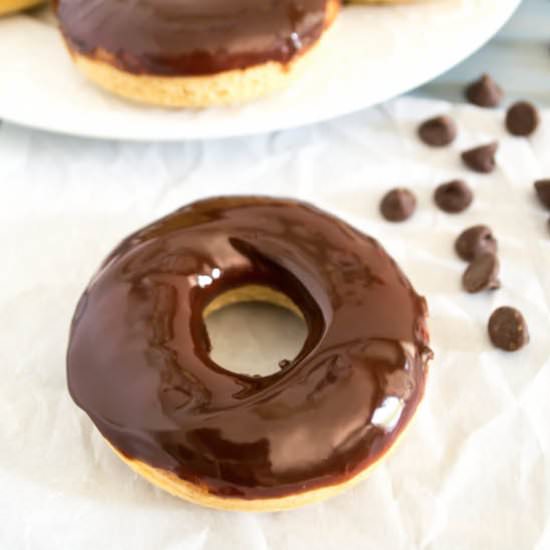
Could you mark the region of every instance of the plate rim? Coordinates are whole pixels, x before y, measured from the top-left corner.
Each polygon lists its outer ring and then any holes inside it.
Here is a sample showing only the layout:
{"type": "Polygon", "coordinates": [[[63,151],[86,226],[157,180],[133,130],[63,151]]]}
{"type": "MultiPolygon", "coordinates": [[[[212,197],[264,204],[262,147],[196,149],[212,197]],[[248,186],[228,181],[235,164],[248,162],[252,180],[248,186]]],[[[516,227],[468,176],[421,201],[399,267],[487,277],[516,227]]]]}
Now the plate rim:
{"type": "Polygon", "coordinates": [[[191,141],[196,140],[217,140],[248,137],[309,126],[313,124],[326,122],[334,119],[353,114],[364,109],[375,107],[400,95],[404,95],[441,75],[454,67],[469,57],[486,44],[509,20],[521,4],[523,0],[511,0],[510,9],[497,12],[490,29],[471,43],[457,54],[450,62],[446,62],[443,67],[434,67],[425,74],[421,74],[417,79],[408,83],[406,87],[399,86],[399,90],[390,90],[382,97],[371,97],[369,101],[363,104],[358,103],[350,106],[345,102],[339,102],[334,108],[321,113],[307,114],[299,120],[281,119],[280,123],[260,125],[254,128],[249,127],[236,131],[235,126],[221,125],[221,131],[212,132],[211,128],[207,131],[201,130],[189,133],[187,126],[182,133],[168,132],[164,135],[155,134],[147,136],[130,132],[126,132],[118,126],[116,132],[104,132],[93,129],[80,132],[73,128],[68,128],[64,125],[46,124],[42,120],[34,121],[29,120],[22,116],[14,116],[9,113],[3,113],[0,105],[0,120],[15,125],[44,132],[52,133],[63,136],[106,141],[125,141],[139,143],[191,141]]]}

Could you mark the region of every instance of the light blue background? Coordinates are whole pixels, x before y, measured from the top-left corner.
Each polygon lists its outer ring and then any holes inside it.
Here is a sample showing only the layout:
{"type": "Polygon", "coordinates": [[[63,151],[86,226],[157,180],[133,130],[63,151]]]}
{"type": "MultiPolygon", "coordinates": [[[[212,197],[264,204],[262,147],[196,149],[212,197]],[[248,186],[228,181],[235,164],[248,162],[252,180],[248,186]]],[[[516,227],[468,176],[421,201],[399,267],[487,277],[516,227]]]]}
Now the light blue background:
{"type": "Polygon", "coordinates": [[[507,24],[491,41],[475,54],[465,61],[433,81],[413,92],[416,95],[448,99],[454,101],[460,101],[465,83],[474,79],[484,72],[490,73],[502,86],[509,97],[530,99],[546,106],[550,106],[550,0],[523,0],[523,2],[507,24]]]}

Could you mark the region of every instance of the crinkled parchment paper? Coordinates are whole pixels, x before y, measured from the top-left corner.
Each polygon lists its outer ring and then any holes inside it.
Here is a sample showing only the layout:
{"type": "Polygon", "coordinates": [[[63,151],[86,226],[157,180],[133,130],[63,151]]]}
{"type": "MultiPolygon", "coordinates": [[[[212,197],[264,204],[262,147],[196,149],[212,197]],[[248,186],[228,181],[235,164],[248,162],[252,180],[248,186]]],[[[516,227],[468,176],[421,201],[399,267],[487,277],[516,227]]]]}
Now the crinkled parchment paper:
{"type": "Polygon", "coordinates": [[[0,548],[10,549],[271,549],[540,549],[550,548],[550,235],[546,226],[548,216],[534,198],[532,180],[550,174],[550,112],[538,133],[530,140],[507,137],[502,126],[503,113],[402,98],[383,107],[329,123],[253,138],[160,145],[123,144],[66,138],[4,125],[0,129],[0,318],[3,326],[0,332],[0,548]],[[79,294],[102,259],[126,233],[192,200],[211,194],[268,193],[313,201],[380,239],[429,301],[435,355],[425,399],[413,425],[396,452],[356,488],[329,501],[291,512],[259,515],[210,511],[172,498],[137,477],[110,452],[87,417],[72,402],[66,390],[65,353],[70,319],[79,294]],[[483,222],[493,227],[500,244],[503,289],[472,296],[460,290],[460,277],[465,265],[453,252],[453,240],[464,227],[483,222]],[[502,304],[514,305],[525,313],[531,332],[531,345],[513,355],[493,349],[486,335],[486,321],[492,310],[502,304]],[[439,112],[451,112],[461,128],[457,142],[444,150],[428,149],[414,137],[417,121],[439,112]],[[454,177],[465,177],[475,190],[475,203],[465,214],[451,216],[436,210],[430,197],[436,184],[454,177]],[[418,193],[419,209],[411,222],[390,225],[378,215],[379,198],[395,185],[409,186],[418,193]],[[459,162],[460,149],[499,138],[498,170],[489,176],[467,172],[459,162]]]}

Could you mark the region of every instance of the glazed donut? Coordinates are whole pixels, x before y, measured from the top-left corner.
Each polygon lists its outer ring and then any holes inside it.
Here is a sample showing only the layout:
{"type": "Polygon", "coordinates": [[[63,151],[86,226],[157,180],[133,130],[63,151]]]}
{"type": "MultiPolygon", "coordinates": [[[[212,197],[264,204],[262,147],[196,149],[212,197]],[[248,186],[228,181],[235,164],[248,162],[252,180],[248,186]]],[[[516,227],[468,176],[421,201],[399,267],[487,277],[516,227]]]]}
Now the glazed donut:
{"type": "Polygon", "coordinates": [[[44,0],[0,0],[0,16],[10,13],[30,8],[43,3],[44,0]]]}
{"type": "Polygon", "coordinates": [[[111,92],[138,102],[169,107],[200,107],[241,102],[253,99],[282,88],[296,74],[337,13],[340,0],[203,0],[175,2],[171,0],[54,0],[54,6],[66,44],[78,68],[92,81],[111,92]]]}
{"type": "Polygon", "coordinates": [[[429,358],[426,303],[415,292],[403,273],[378,243],[342,221],[307,204],[287,200],[253,197],[206,199],[183,208],[126,238],[107,258],[80,299],[73,319],[67,356],[68,386],[73,399],[89,416],[119,457],[142,476],[174,495],[202,505],[223,509],[264,511],[288,509],[325,498],[360,480],[391,448],[410,421],[423,395],[429,358]],[[266,300],[286,307],[304,319],[309,333],[296,359],[281,362],[281,370],[269,376],[255,377],[227,371],[212,361],[204,317],[233,301],[266,300]]]}

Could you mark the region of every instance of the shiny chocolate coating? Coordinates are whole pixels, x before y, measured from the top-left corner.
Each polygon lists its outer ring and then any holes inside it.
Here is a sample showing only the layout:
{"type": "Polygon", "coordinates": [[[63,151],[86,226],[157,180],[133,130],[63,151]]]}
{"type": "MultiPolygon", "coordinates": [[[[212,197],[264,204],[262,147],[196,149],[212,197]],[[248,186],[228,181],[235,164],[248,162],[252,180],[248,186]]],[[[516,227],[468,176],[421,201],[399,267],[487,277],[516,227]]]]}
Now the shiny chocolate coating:
{"type": "Polygon", "coordinates": [[[110,61],[123,70],[131,73],[170,76],[188,76],[213,74],[232,69],[241,69],[271,61],[287,63],[297,54],[317,41],[324,29],[327,12],[327,0],[54,0],[54,5],[63,34],[71,47],[81,54],[93,56],[99,51],[109,53],[110,61]]]}
{"type": "Polygon", "coordinates": [[[110,254],[85,291],[74,314],[67,359],[69,391],[77,404],[86,411],[106,439],[126,456],[173,473],[217,495],[251,499],[285,496],[346,481],[380,458],[407,425],[423,395],[429,356],[425,300],[417,295],[400,269],[376,241],[308,204],[287,200],[253,197],[213,198],[193,203],[131,235],[110,254]],[[250,284],[265,286],[285,294],[301,309],[309,333],[301,351],[284,369],[264,378],[228,372],[209,358],[210,345],[203,317],[204,309],[223,292],[250,284]]]}

